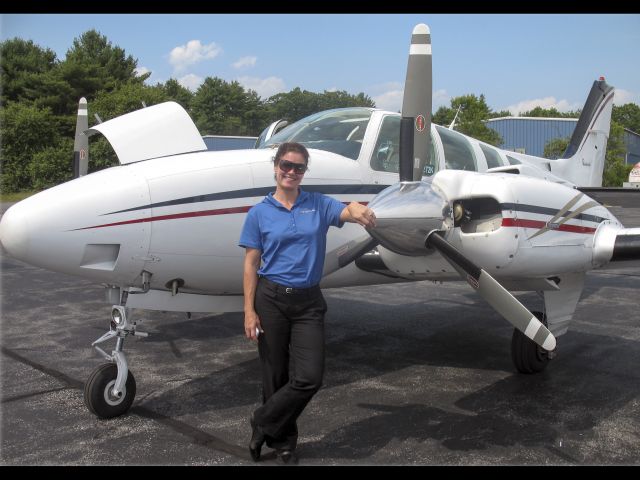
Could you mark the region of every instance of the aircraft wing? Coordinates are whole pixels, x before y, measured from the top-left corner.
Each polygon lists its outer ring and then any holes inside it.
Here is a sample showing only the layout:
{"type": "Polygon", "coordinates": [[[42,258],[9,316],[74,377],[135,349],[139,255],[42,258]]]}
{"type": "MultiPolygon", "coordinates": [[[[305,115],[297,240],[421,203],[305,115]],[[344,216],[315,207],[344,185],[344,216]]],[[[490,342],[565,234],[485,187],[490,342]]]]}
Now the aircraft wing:
{"type": "Polygon", "coordinates": [[[636,188],[626,188],[618,187],[614,188],[602,187],[579,187],[578,189],[603,205],[607,207],[614,206],[624,208],[637,208],[640,203],[640,189],[636,188]]]}

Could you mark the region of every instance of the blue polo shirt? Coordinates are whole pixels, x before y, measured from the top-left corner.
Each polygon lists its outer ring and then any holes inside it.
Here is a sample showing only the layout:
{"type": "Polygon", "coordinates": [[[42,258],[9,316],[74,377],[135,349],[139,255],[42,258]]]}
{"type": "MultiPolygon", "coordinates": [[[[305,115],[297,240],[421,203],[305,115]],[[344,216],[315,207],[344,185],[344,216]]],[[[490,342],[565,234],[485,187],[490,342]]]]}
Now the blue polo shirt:
{"type": "Polygon", "coordinates": [[[241,247],[259,249],[262,253],[262,266],[257,272],[272,281],[285,286],[297,288],[306,288],[319,284],[322,276],[326,247],[326,236],[329,226],[342,227],[344,222],[340,222],[340,214],[346,208],[344,204],[333,198],[317,192],[306,192],[300,189],[298,197],[291,210],[288,210],[269,193],[261,202],[250,209],[245,220],[239,243],[241,247]]]}

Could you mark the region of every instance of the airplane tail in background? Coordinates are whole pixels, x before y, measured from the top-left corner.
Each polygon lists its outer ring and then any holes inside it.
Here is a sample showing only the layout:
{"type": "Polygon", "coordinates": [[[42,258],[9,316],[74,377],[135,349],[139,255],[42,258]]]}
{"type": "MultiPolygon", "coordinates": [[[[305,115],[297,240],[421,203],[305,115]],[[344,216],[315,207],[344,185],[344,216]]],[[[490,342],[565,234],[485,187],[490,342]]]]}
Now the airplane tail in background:
{"type": "Polygon", "coordinates": [[[614,87],[607,84],[602,76],[600,79],[594,82],[568,146],[562,157],[555,162],[551,162],[553,172],[581,187],[601,187],[604,167],[607,142],[610,130],[614,91],[614,87]]]}
{"type": "Polygon", "coordinates": [[[88,128],[88,120],[87,101],[83,96],[79,102],[74,143],[74,153],[73,166],[74,178],[86,175],[88,172],[88,136],[84,133],[88,128]]]}

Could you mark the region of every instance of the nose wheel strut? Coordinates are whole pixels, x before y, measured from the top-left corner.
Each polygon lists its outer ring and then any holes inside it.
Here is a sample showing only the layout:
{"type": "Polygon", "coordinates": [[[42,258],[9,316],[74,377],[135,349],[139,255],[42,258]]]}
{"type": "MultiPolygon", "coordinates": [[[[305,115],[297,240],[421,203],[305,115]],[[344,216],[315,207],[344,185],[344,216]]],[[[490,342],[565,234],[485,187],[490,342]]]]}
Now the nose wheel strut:
{"type": "Polygon", "coordinates": [[[113,306],[111,329],[91,344],[108,363],[101,364],[91,373],[84,387],[84,400],[88,410],[100,418],[106,419],[119,416],[127,412],[132,405],[136,392],[136,383],[133,374],[129,371],[126,357],[123,351],[124,339],[130,335],[146,337],[147,333],[136,331],[136,323],[130,323],[127,317],[125,308],[120,306],[113,306]],[[96,345],[116,337],[116,346],[110,355],[96,345]]]}

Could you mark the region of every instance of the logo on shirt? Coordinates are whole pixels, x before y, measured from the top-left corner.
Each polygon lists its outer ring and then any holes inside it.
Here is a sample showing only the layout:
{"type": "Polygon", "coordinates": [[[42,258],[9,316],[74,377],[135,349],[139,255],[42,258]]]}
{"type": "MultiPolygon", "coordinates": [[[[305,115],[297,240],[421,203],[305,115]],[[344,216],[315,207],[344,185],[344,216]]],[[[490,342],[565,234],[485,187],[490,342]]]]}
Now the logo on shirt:
{"type": "Polygon", "coordinates": [[[316,211],[316,209],[315,209],[304,208],[300,210],[299,213],[302,214],[312,213],[316,211]]]}

